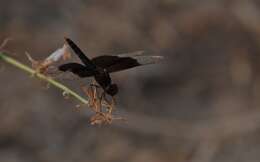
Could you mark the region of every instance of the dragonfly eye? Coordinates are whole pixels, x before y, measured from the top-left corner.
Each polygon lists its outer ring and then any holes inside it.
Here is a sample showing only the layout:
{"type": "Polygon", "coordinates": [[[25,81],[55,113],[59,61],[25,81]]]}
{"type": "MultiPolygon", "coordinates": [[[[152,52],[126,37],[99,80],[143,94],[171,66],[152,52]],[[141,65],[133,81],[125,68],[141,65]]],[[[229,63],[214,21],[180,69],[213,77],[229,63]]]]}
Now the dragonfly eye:
{"type": "Polygon", "coordinates": [[[116,84],[112,84],[108,86],[106,90],[107,93],[112,96],[116,95],[118,92],[118,88],[116,84]]]}

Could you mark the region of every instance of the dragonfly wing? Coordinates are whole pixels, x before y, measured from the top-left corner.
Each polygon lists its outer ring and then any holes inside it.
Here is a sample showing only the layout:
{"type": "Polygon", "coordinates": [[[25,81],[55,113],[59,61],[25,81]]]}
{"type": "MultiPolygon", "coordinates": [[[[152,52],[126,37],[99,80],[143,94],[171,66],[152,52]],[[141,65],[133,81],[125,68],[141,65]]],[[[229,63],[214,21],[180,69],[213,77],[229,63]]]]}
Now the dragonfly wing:
{"type": "Polygon", "coordinates": [[[92,62],[97,66],[102,68],[106,68],[111,66],[115,64],[120,61],[121,58],[117,56],[102,55],[104,56],[99,56],[92,59],[92,62]]]}
{"type": "Polygon", "coordinates": [[[93,76],[93,74],[94,72],[86,67],[80,64],[76,63],[66,63],[68,64],[64,64],[58,67],[59,70],[64,72],[68,71],[73,73],[74,74],[79,76],[80,77],[86,77],[93,76]]]}
{"type": "Polygon", "coordinates": [[[161,61],[163,57],[161,56],[152,56],[136,55],[129,57],[124,54],[125,55],[110,56],[106,55],[97,57],[91,60],[96,64],[96,65],[106,69],[109,72],[115,72],[132,68],[138,66],[144,65],[157,63],[157,62],[161,61]]]}
{"type": "Polygon", "coordinates": [[[145,51],[141,50],[137,51],[125,53],[121,53],[114,56],[127,57],[131,57],[145,55],[145,51]]]}
{"type": "Polygon", "coordinates": [[[133,51],[135,52],[123,53],[115,55],[104,55],[93,58],[91,61],[96,65],[103,68],[106,68],[115,64],[119,62],[122,58],[129,57],[140,56],[144,54],[144,51],[133,51]]]}
{"type": "Polygon", "coordinates": [[[69,38],[65,38],[65,39],[68,44],[72,49],[75,53],[86,66],[94,70],[95,68],[96,70],[96,67],[94,63],[87,57],[75,43],[70,39],[69,38]]]}

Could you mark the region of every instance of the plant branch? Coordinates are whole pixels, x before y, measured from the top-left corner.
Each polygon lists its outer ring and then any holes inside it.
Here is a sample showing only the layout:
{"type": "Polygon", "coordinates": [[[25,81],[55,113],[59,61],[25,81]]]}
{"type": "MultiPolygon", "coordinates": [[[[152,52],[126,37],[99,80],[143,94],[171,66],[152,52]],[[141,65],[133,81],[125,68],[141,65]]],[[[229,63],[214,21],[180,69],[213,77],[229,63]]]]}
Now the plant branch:
{"type": "Polygon", "coordinates": [[[49,83],[55,87],[61,90],[67,94],[74,97],[74,98],[78,100],[82,103],[84,104],[88,104],[88,100],[85,99],[79,95],[78,94],[67,87],[59,82],[49,77],[37,72],[31,68],[10,57],[5,53],[0,51],[0,60],[6,61],[5,62],[10,64],[30,74],[35,76],[36,77],[49,83]]]}

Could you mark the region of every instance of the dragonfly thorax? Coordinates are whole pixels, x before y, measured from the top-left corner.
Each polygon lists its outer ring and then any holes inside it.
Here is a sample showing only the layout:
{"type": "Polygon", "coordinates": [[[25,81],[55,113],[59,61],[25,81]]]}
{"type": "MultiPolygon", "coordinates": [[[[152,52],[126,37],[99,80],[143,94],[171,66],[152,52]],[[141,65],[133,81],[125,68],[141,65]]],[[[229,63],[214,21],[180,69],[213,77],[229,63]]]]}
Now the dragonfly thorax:
{"type": "Polygon", "coordinates": [[[100,68],[100,70],[99,68],[94,76],[95,79],[100,86],[104,89],[105,89],[111,85],[111,79],[109,73],[104,69],[100,68]]]}

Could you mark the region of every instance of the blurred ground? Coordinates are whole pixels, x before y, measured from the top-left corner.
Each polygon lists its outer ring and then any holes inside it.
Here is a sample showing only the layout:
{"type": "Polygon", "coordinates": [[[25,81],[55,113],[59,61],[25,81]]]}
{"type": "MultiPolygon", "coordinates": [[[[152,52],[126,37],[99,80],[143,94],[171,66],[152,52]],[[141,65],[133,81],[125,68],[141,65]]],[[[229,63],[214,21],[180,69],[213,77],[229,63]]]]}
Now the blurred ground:
{"type": "MultiPolygon", "coordinates": [[[[187,0],[148,0],[80,1],[62,2],[57,0],[49,1],[18,1],[10,0],[1,2],[0,9],[0,41],[9,36],[14,40],[8,44],[7,49],[13,52],[13,56],[25,63],[29,64],[24,54],[25,50],[37,58],[42,59],[62,45],[64,36],[71,37],[91,57],[104,54],[127,52],[144,49],[165,57],[165,61],[161,64],[142,67],[114,74],[113,79],[120,86],[120,93],[117,98],[121,115],[129,119],[127,124],[117,122],[109,126],[92,126],[88,124],[87,109],[77,113],[72,110],[77,103],[64,99],[59,91],[54,88],[44,89],[43,83],[31,78],[20,71],[8,65],[1,63],[0,100],[0,161],[8,162],[59,161],[67,162],[76,161],[90,161],[169,162],[218,162],[242,162],[246,161],[257,162],[260,158],[260,143],[259,139],[260,131],[260,74],[259,70],[260,60],[260,10],[258,1],[228,0],[197,1],[187,0]]],[[[79,91],[77,82],[67,81],[66,84],[79,91]]]]}

